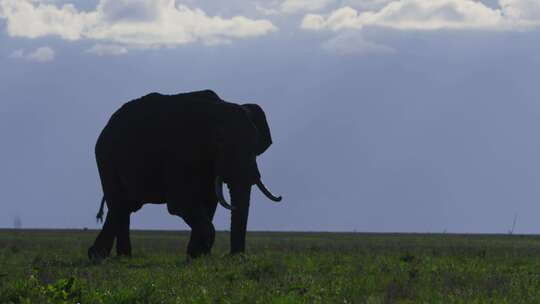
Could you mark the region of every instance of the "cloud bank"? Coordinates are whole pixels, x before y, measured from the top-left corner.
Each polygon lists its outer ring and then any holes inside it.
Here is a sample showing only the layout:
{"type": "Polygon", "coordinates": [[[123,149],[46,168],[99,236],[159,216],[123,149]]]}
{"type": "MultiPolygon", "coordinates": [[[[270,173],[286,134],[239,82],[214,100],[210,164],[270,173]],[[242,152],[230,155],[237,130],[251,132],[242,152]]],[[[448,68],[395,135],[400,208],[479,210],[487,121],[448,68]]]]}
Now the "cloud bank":
{"type": "Polygon", "coordinates": [[[526,0],[500,0],[499,8],[493,9],[477,1],[467,0],[396,0],[388,3],[381,9],[377,11],[368,11],[360,12],[349,6],[339,8],[325,15],[317,14],[309,14],[304,17],[301,24],[301,28],[309,30],[329,30],[333,31],[348,30],[359,30],[366,26],[377,26],[403,30],[479,29],[490,30],[523,30],[540,25],[540,1],[526,0]]]}
{"type": "MultiPolygon", "coordinates": [[[[201,42],[209,45],[221,43],[227,43],[234,39],[262,36],[278,30],[270,21],[263,19],[256,20],[241,16],[235,16],[231,18],[223,18],[219,16],[209,16],[201,9],[193,9],[181,4],[177,4],[175,0],[100,0],[95,10],[87,12],[78,10],[73,4],[67,4],[60,6],[42,1],[30,0],[0,0],[0,17],[6,20],[8,34],[13,37],[37,38],[47,36],[58,36],[66,40],[90,39],[130,47],[150,47],[173,46],[196,42],[201,42]]],[[[99,47],[93,50],[98,53],[105,49],[99,47]]]]}
{"type": "Polygon", "coordinates": [[[300,26],[303,30],[337,32],[336,36],[323,44],[324,49],[344,54],[393,53],[393,49],[378,43],[367,41],[362,36],[362,29],[371,26],[407,31],[466,30],[513,31],[524,31],[533,29],[540,26],[540,0],[499,0],[499,8],[491,8],[478,1],[465,0],[379,0],[370,2],[375,5],[382,5],[380,8],[360,11],[350,6],[344,6],[336,9],[326,14],[308,14],[304,16],[300,26]]]}

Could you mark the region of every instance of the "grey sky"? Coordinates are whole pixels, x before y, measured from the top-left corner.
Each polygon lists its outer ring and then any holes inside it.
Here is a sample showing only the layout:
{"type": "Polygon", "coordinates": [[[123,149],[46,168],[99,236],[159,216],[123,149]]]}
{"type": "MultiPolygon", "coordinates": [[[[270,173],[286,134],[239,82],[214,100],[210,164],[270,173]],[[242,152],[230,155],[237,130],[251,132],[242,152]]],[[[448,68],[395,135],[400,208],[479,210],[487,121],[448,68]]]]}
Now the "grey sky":
{"type": "MultiPolygon", "coordinates": [[[[514,214],[518,214],[516,233],[540,233],[540,145],[537,134],[540,129],[540,4],[524,0],[477,2],[466,0],[423,0],[378,0],[320,1],[320,8],[306,7],[306,1],[290,1],[294,11],[285,10],[285,1],[232,1],[227,6],[210,1],[176,1],[177,6],[164,10],[168,1],[125,0],[115,2],[120,7],[97,11],[98,1],[54,1],[0,0],[0,186],[1,192],[0,227],[12,227],[15,216],[19,214],[25,227],[98,227],[94,220],[101,194],[93,152],[94,141],[112,112],[125,102],[151,92],[173,93],[211,88],[227,101],[260,103],[266,111],[275,143],[258,161],[266,184],[285,198],[283,204],[270,204],[256,192],[252,201],[249,230],[307,230],[433,232],[505,232],[510,228],[514,214]],[[41,18],[45,5],[60,15],[68,12],[75,22],[70,27],[54,19],[33,29],[26,15],[14,15],[13,3],[26,3],[33,11],[32,18],[41,18]],[[155,22],[160,14],[192,13],[196,7],[202,10],[192,21],[155,22]],[[80,12],[98,12],[91,22],[80,16],[80,12]],[[65,3],[73,3],[73,9],[61,10],[65,3]],[[173,29],[165,36],[160,27],[173,29]],[[220,16],[222,21],[216,23],[213,16],[220,16]],[[243,16],[241,23],[232,17],[243,16]],[[186,11],[176,9],[185,4],[186,11]]],[[[133,217],[134,228],[186,229],[181,219],[168,215],[165,206],[146,206],[133,217]]],[[[215,221],[217,229],[229,227],[229,215],[220,208],[215,221]]]]}

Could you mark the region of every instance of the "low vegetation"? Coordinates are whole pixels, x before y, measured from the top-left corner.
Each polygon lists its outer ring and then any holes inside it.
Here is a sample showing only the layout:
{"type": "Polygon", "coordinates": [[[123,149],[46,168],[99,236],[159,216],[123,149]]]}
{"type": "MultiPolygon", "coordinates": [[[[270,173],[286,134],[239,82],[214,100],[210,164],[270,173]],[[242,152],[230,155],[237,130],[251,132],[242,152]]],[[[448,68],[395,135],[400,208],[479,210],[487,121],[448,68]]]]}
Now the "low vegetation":
{"type": "Polygon", "coordinates": [[[185,248],[189,234],[185,232],[132,231],[134,258],[111,258],[99,264],[91,264],[86,257],[86,249],[96,235],[97,231],[60,231],[0,230],[0,303],[371,303],[540,303],[540,238],[535,236],[499,235],[421,235],[334,233],[248,233],[248,255],[231,257],[226,255],[228,248],[228,233],[219,233],[213,255],[186,263],[185,248]]]}

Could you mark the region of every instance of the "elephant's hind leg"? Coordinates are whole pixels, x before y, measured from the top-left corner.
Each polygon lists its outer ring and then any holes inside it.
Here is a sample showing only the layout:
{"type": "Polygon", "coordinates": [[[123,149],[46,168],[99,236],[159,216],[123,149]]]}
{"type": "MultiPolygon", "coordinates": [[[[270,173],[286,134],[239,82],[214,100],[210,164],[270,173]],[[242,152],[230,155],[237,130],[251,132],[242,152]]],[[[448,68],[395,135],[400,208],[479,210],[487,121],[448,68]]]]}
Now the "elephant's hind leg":
{"type": "Polygon", "coordinates": [[[115,235],[116,237],[116,219],[112,212],[108,211],[105,222],[102,229],[98,235],[93,245],[88,250],[88,256],[90,260],[100,260],[105,258],[109,256],[113,246],[115,235]]]}
{"type": "Polygon", "coordinates": [[[112,249],[117,232],[118,221],[117,217],[118,203],[121,202],[121,184],[119,179],[115,172],[114,168],[106,158],[99,157],[98,145],[96,147],[96,157],[99,173],[104,195],[107,205],[108,210],[105,222],[93,245],[88,250],[88,256],[90,260],[98,261],[109,256],[112,249]]]}
{"type": "Polygon", "coordinates": [[[117,240],[116,249],[118,256],[131,256],[130,226],[130,211],[118,208],[108,211],[106,219],[103,228],[96,239],[93,246],[89,250],[88,254],[90,259],[100,259],[108,257],[110,254],[116,237],[117,240]]]}
{"type": "Polygon", "coordinates": [[[130,211],[123,211],[118,214],[117,240],[116,248],[118,256],[131,256],[131,250],[132,252],[130,237],[130,211]]]}

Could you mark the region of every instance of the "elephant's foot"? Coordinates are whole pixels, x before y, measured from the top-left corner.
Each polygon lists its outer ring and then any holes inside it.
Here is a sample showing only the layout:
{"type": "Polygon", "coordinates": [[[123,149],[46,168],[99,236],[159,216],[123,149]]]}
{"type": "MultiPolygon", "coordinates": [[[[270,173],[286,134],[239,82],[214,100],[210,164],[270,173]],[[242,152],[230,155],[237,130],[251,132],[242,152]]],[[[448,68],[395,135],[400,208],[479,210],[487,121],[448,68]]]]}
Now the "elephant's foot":
{"type": "Polygon", "coordinates": [[[186,221],[192,229],[190,240],[188,244],[187,253],[188,257],[192,259],[211,254],[211,252],[215,239],[215,230],[213,224],[205,217],[200,216],[203,219],[198,219],[195,221],[186,221]]]}
{"type": "Polygon", "coordinates": [[[188,259],[195,259],[204,256],[211,255],[212,248],[213,244],[213,238],[211,239],[202,239],[197,240],[192,237],[188,245],[187,252],[188,259]]]}
{"type": "Polygon", "coordinates": [[[249,257],[245,252],[231,252],[226,256],[236,262],[242,262],[240,263],[247,262],[249,258],[249,257]]]}
{"type": "Polygon", "coordinates": [[[109,256],[109,251],[103,248],[98,248],[94,246],[93,246],[88,249],[88,256],[89,260],[95,263],[99,263],[109,256]]]}
{"type": "Polygon", "coordinates": [[[193,248],[193,246],[188,246],[187,258],[188,260],[192,260],[203,256],[210,255],[211,253],[211,248],[200,247],[198,248],[193,248]]]}

